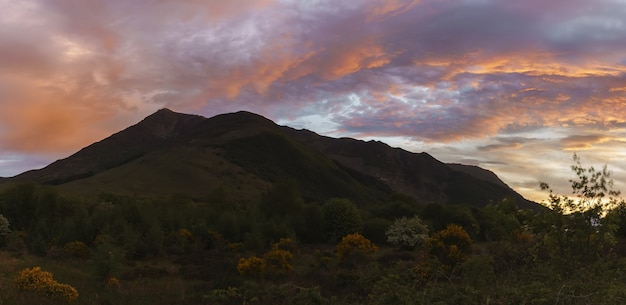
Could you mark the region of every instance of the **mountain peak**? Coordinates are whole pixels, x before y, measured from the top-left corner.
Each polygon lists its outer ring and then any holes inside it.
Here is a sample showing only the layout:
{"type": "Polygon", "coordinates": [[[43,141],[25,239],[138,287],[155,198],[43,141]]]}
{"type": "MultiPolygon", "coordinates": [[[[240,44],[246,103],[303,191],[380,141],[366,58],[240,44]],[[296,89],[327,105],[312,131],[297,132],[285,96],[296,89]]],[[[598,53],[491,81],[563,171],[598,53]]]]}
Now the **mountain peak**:
{"type": "Polygon", "coordinates": [[[194,127],[198,124],[206,119],[204,117],[196,115],[186,114],[175,112],[167,108],[162,108],[147,117],[137,124],[137,126],[141,127],[148,133],[158,138],[168,138],[174,136],[194,127]]]}
{"type": "Polygon", "coordinates": [[[162,108],[156,111],[155,113],[174,113],[174,111],[173,111],[168,108],[164,107],[165,108],[162,108]]]}

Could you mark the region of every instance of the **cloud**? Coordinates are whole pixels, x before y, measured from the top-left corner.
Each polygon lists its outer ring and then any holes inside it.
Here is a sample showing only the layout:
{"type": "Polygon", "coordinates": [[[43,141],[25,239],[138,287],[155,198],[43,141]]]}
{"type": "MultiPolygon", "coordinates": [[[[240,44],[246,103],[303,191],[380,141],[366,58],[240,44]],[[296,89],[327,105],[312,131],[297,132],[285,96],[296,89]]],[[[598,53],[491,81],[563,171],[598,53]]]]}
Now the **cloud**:
{"type": "Polygon", "coordinates": [[[595,134],[589,135],[571,135],[561,139],[561,144],[563,145],[563,149],[568,150],[586,150],[592,148],[594,144],[603,143],[610,140],[610,137],[605,135],[595,134]]]}
{"type": "Polygon", "coordinates": [[[395,139],[415,149],[432,150],[453,161],[479,162],[518,181],[529,181],[528,176],[520,177],[514,163],[537,167],[526,174],[542,175],[556,170],[538,162],[528,161],[528,154],[558,152],[548,158],[555,163],[575,149],[621,156],[617,145],[626,137],[626,57],[621,50],[626,49],[626,24],[622,21],[626,5],[615,0],[443,1],[435,0],[349,1],[241,0],[231,1],[197,0],[78,1],[0,0],[0,152],[16,154],[46,152],[50,154],[70,153],[123,128],[161,107],[208,116],[243,109],[257,112],[279,121],[330,127],[324,130],[339,135],[395,139]]]}
{"type": "Polygon", "coordinates": [[[222,110],[242,108],[263,109],[265,114],[278,116],[313,108],[331,118],[347,132],[366,135],[404,135],[427,141],[457,141],[464,138],[484,138],[512,128],[625,122],[618,114],[625,102],[622,92],[626,68],[619,52],[612,51],[624,41],[606,38],[598,41],[587,35],[563,39],[564,35],[544,32],[551,25],[591,33],[600,28],[621,31],[613,1],[592,7],[583,1],[574,3],[581,9],[563,9],[564,3],[552,4],[540,13],[530,4],[481,1],[419,1],[357,2],[331,6],[329,2],[308,3],[284,1],[185,2],[161,1],[149,6],[141,1],[129,3],[120,1],[50,2],[32,2],[27,10],[10,4],[13,14],[41,20],[33,24],[14,17],[11,25],[22,30],[3,33],[0,40],[6,47],[0,57],[6,68],[29,74],[21,80],[49,80],[48,88],[67,92],[74,104],[99,104],[113,113],[134,109],[145,114],[160,106],[189,110],[209,109],[222,110]],[[45,53],[36,47],[42,40],[48,46],[45,53]],[[592,50],[586,47],[592,39],[596,47],[592,50]],[[593,108],[595,116],[582,115],[593,108]]]}

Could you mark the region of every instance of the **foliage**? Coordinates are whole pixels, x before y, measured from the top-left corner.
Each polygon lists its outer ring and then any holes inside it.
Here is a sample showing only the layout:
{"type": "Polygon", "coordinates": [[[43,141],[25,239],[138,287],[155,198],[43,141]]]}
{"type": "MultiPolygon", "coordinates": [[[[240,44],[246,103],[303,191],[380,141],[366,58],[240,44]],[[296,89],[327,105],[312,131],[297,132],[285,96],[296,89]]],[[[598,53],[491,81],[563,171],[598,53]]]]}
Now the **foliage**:
{"type": "Polygon", "coordinates": [[[464,228],[464,230],[472,236],[476,236],[480,230],[480,224],[478,220],[470,207],[466,205],[445,205],[438,203],[431,203],[425,206],[420,216],[432,231],[439,231],[445,229],[450,224],[456,224],[464,228]]]}
{"type": "Polygon", "coordinates": [[[240,258],[237,265],[237,271],[242,275],[262,276],[265,270],[265,260],[261,258],[255,257],[257,256],[253,256],[248,258],[240,258]]]}
{"type": "Polygon", "coordinates": [[[624,200],[619,198],[620,192],[613,189],[613,182],[610,171],[608,171],[606,165],[601,170],[597,170],[592,166],[588,168],[583,167],[578,156],[574,154],[573,158],[575,163],[571,168],[577,178],[569,180],[574,198],[564,195],[556,195],[546,182],[540,183],[541,189],[549,192],[547,206],[551,210],[543,218],[544,223],[539,225],[545,229],[544,235],[548,243],[553,244],[559,256],[566,258],[574,258],[585,261],[597,258],[603,247],[612,243],[616,227],[612,222],[613,218],[603,216],[612,209],[624,205],[624,200]]]}
{"type": "Polygon", "coordinates": [[[291,238],[281,238],[278,242],[274,243],[272,247],[269,251],[265,253],[263,258],[266,270],[275,273],[279,273],[283,271],[287,271],[292,269],[291,261],[293,260],[293,256],[292,251],[295,250],[295,244],[291,238]]]}
{"type": "Polygon", "coordinates": [[[23,269],[14,280],[14,285],[17,289],[25,291],[31,291],[50,298],[63,300],[69,303],[76,299],[78,296],[77,290],[73,287],[67,284],[60,283],[53,279],[52,273],[43,270],[39,267],[23,269]]]}
{"type": "Polygon", "coordinates": [[[230,304],[235,301],[241,304],[241,300],[243,297],[237,287],[229,287],[226,289],[216,289],[212,290],[207,294],[203,295],[202,300],[207,304],[230,304]]]}
{"type": "Polygon", "coordinates": [[[272,249],[277,249],[290,251],[294,251],[296,248],[295,242],[290,238],[280,238],[279,241],[273,244],[272,249]]]}
{"type": "Polygon", "coordinates": [[[350,200],[334,198],[329,200],[322,206],[327,234],[330,241],[334,242],[347,235],[359,232],[362,228],[363,224],[359,209],[350,200]]]}
{"type": "Polygon", "coordinates": [[[361,234],[373,242],[382,244],[387,242],[387,237],[385,232],[393,222],[384,218],[374,217],[367,219],[364,223],[363,229],[361,234]]]}
{"type": "MultiPolygon", "coordinates": [[[[293,195],[269,192],[257,201],[237,202],[215,195],[205,198],[177,196],[150,199],[105,194],[79,199],[58,193],[52,187],[28,185],[8,187],[0,193],[0,210],[10,223],[12,232],[5,237],[5,251],[0,251],[0,287],[3,304],[56,304],[65,300],[23,290],[11,282],[25,266],[39,265],[64,282],[76,283],[82,295],[73,303],[125,304],[346,304],[621,304],[626,298],[626,207],[610,188],[610,179],[605,176],[604,204],[612,195],[617,208],[600,213],[598,218],[587,218],[593,209],[569,210],[562,205],[590,199],[582,195],[553,197],[554,209],[521,210],[509,199],[476,207],[430,204],[425,207],[398,196],[387,206],[375,202],[363,206],[349,205],[350,213],[329,213],[329,206],[308,202],[295,209],[274,213],[261,205],[268,203],[286,207],[293,195]],[[397,251],[385,246],[385,229],[391,229],[392,220],[415,214],[434,234],[425,240],[428,251],[397,251]],[[346,220],[366,218],[365,224],[348,231],[340,241],[327,242],[331,232],[328,219],[347,214],[346,220]],[[56,249],[65,250],[70,259],[57,260],[50,255],[35,257],[31,253],[54,254],[56,249]],[[82,251],[93,249],[92,259],[77,259],[82,251]],[[376,245],[383,244],[373,260],[376,245]]],[[[582,194],[601,194],[602,187],[594,189],[593,183],[603,184],[595,170],[579,170],[588,182],[586,191],[581,177],[575,179],[582,194]]],[[[338,229],[346,228],[345,223],[336,223],[338,229]]]]}
{"type": "Polygon", "coordinates": [[[428,235],[428,229],[426,225],[422,223],[422,221],[417,215],[410,218],[403,217],[395,220],[391,226],[386,231],[387,241],[397,248],[411,250],[424,245],[425,240],[428,235]]]}
{"type": "Polygon", "coordinates": [[[124,255],[124,251],[119,247],[115,245],[104,236],[99,239],[104,241],[98,244],[95,252],[93,258],[94,263],[95,267],[95,272],[98,277],[102,278],[106,278],[111,276],[117,273],[121,267],[124,255]]]}
{"type": "Polygon", "coordinates": [[[478,235],[478,239],[485,241],[492,241],[509,240],[514,239],[523,231],[522,224],[524,220],[515,203],[511,200],[506,198],[499,202],[489,204],[477,212],[477,219],[480,224],[480,231],[478,235]]]}
{"type": "Polygon", "coordinates": [[[274,243],[271,249],[264,254],[262,258],[254,256],[247,258],[240,258],[237,265],[238,272],[242,275],[263,276],[266,274],[271,274],[273,275],[282,273],[291,270],[293,266],[292,266],[291,262],[293,259],[293,255],[291,251],[295,247],[292,239],[288,238],[281,238],[278,242],[274,243]]]}
{"type": "Polygon", "coordinates": [[[336,247],[337,253],[340,261],[344,261],[348,259],[358,257],[369,254],[374,253],[378,250],[378,247],[369,240],[357,233],[353,234],[349,234],[343,237],[340,242],[336,247]]]}
{"type": "Polygon", "coordinates": [[[575,164],[570,167],[575,174],[577,179],[570,179],[572,193],[577,199],[572,199],[565,195],[558,195],[554,193],[547,183],[541,181],[540,186],[542,190],[549,191],[549,197],[547,205],[550,209],[564,213],[585,213],[589,216],[596,216],[617,206],[623,201],[620,197],[620,191],[613,189],[613,182],[611,174],[606,165],[601,170],[597,170],[592,166],[588,168],[584,168],[581,163],[580,157],[575,154],[573,156],[575,164]]]}
{"type": "Polygon", "coordinates": [[[10,227],[9,229],[10,225],[9,221],[4,215],[0,214],[0,236],[2,236],[6,235],[11,232],[10,227]]]}
{"type": "Polygon", "coordinates": [[[299,240],[305,243],[320,243],[328,240],[325,231],[324,213],[321,206],[316,203],[311,203],[304,205],[301,213],[290,216],[294,218],[293,226],[294,224],[294,229],[299,240]]]}
{"type": "Polygon", "coordinates": [[[454,267],[460,263],[467,260],[471,251],[471,247],[473,242],[468,233],[460,226],[453,224],[449,224],[445,229],[437,232],[431,237],[426,240],[426,241],[431,253],[437,257],[442,264],[450,267],[454,267]]]}
{"type": "Polygon", "coordinates": [[[282,271],[287,271],[292,269],[291,260],[292,262],[293,257],[292,253],[286,250],[279,249],[277,248],[273,248],[264,254],[263,259],[266,271],[274,273],[279,273],[282,271]]]}
{"type": "Polygon", "coordinates": [[[63,252],[68,256],[72,256],[73,257],[86,259],[91,257],[92,253],[91,249],[84,243],[79,241],[76,241],[72,242],[67,242],[63,248],[63,252]]]}

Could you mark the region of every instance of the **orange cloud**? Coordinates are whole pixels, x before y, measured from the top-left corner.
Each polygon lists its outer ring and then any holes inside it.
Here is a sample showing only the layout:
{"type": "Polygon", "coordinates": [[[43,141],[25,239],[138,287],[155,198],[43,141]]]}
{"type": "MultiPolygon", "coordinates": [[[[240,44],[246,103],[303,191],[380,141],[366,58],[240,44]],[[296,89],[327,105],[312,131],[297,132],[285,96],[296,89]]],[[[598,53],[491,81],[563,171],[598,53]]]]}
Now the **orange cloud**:
{"type": "Polygon", "coordinates": [[[2,133],[0,137],[3,148],[25,152],[42,153],[55,153],[71,151],[75,151],[89,143],[94,142],[113,133],[109,131],[97,129],[98,123],[104,119],[100,114],[83,107],[55,102],[38,101],[28,100],[28,106],[3,104],[1,108],[1,127],[9,129],[11,133],[2,133]]]}
{"type": "Polygon", "coordinates": [[[382,67],[389,63],[398,54],[389,53],[372,39],[368,41],[360,43],[343,43],[321,51],[304,63],[312,73],[319,75],[323,80],[330,81],[335,80],[357,72],[361,70],[372,69],[382,67]]]}
{"type": "Polygon", "coordinates": [[[574,135],[568,136],[560,140],[562,147],[563,145],[563,150],[570,151],[576,151],[592,149],[595,144],[599,144],[607,142],[613,139],[606,135],[593,134],[591,135],[574,135]]]}

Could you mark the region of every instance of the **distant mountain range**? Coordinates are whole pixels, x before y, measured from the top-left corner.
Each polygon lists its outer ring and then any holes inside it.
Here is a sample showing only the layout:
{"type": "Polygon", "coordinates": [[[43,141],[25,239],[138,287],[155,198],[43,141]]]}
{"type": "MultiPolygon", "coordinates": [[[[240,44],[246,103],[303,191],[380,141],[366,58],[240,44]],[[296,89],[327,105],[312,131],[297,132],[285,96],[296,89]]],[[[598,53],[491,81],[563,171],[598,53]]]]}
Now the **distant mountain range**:
{"type": "Polygon", "coordinates": [[[538,204],[525,199],[500,180],[493,172],[474,166],[442,163],[426,153],[413,153],[376,141],[364,141],[348,138],[333,138],[322,136],[310,131],[281,126],[259,115],[248,112],[223,114],[211,118],[174,112],[168,109],[161,109],[140,122],[98,142],[92,144],[67,158],[59,160],[42,169],[29,171],[11,178],[0,179],[0,183],[27,182],[54,185],[63,191],[79,194],[92,194],[105,192],[143,196],[183,194],[196,198],[202,198],[217,190],[225,191],[237,200],[247,201],[259,196],[275,183],[288,181],[297,185],[305,200],[321,202],[333,197],[346,197],[360,204],[383,200],[393,194],[400,193],[412,196],[420,203],[437,202],[451,204],[468,204],[480,206],[508,197],[514,199],[520,207],[533,208],[538,204]]]}

